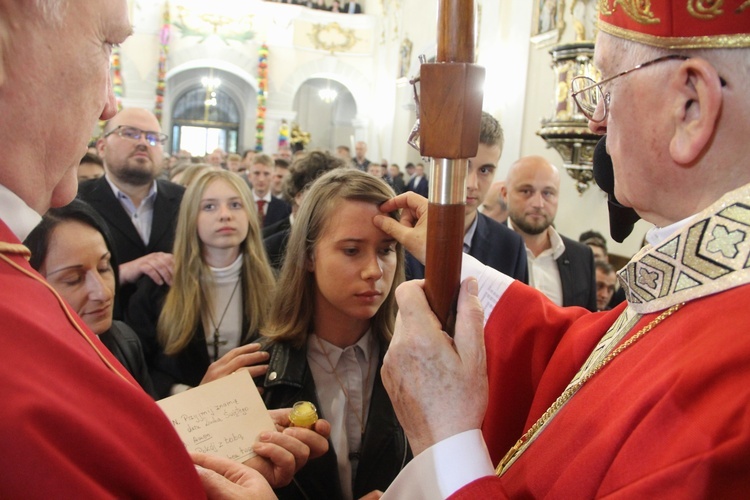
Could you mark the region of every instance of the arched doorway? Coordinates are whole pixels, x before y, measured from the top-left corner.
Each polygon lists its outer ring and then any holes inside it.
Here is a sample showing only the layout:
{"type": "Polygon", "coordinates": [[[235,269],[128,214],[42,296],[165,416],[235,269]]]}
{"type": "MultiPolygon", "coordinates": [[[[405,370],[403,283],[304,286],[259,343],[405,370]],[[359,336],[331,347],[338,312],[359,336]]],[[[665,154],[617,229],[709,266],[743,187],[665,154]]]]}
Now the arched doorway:
{"type": "Polygon", "coordinates": [[[221,89],[221,80],[211,72],[206,76],[202,77],[196,85],[192,86],[176,99],[172,108],[172,135],[171,150],[175,152],[182,149],[190,152],[192,156],[203,156],[219,147],[226,152],[238,152],[240,146],[239,135],[242,118],[238,105],[230,95],[221,89]]]}
{"type": "Polygon", "coordinates": [[[354,128],[352,123],[357,113],[357,107],[351,92],[342,84],[334,80],[323,78],[312,78],[304,81],[296,93],[293,102],[293,108],[296,112],[297,121],[301,129],[311,134],[311,139],[307,149],[320,149],[332,151],[339,145],[353,146],[354,128]]]}

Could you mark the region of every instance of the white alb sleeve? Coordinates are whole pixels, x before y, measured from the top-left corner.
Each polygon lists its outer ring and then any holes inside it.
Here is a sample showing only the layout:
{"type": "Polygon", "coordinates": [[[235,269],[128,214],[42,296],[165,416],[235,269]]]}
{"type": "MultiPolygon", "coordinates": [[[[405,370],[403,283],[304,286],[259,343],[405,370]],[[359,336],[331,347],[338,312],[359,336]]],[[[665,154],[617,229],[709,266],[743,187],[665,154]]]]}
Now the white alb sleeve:
{"type": "Polygon", "coordinates": [[[381,500],[403,499],[416,500],[434,500],[446,498],[464,486],[482,477],[494,474],[494,470],[479,428],[457,434],[438,442],[415,457],[400,473],[382,496],[381,500]]]}

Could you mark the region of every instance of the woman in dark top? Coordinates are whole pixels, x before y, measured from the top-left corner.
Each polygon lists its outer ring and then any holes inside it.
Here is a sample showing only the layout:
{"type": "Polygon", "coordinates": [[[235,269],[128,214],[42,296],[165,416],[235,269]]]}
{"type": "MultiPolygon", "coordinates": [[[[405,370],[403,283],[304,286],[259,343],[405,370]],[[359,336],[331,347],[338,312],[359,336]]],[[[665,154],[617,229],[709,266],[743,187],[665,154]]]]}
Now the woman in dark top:
{"type": "Polygon", "coordinates": [[[72,307],[91,330],[151,396],[156,396],[144,359],[143,351],[139,339],[133,330],[124,323],[111,320],[117,281],[117,269],[113,248],[106,224],[88,204],[80,200],[75,200],[66,206],[49,210],[40,223],[29,235],[24,243],[31,251],[30,263],[72,307]]]}
{"type": "Polygon", "coordinates": [[[350,499],[385,490],[411,457],[411,452],[380,378],[380,367],[393,331],[396,312],[395,289],[403,280],[403,251],[396,241],[372,224],[381,203],[393,197],[393,191],[384,181],[361,171],[348,169],[333,169],[315,181],[307,192],[294,221],[271,315],[264,331],[264,340],[271,355],[264,383],[264,399],[268,408],[285,408],[300,400],[310,401],[331,424],[330,449],[324,456],[310,461],[296,475],[292,484],[276,492],[281,499],[350,499]]]}

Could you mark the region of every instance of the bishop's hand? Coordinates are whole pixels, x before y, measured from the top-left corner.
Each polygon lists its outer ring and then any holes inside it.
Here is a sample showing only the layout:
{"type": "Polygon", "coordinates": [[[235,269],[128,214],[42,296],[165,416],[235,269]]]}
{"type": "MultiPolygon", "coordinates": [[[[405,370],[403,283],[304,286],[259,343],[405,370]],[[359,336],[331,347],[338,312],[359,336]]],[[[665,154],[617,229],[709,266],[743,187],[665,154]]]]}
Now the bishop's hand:
{"type": "Polygon", "coordinates": [[[423,281],[415,280],[401,284],[396,292],[399,309],[394,335],[386,354],[381,372],[383,383],[391,399],[399,421],[403,426],[415,456],[439,441],[468,430],[480,429],[488,402],[488,385],[483,326],[484,313],[477,295],[477,281],[470,277],[462,285],[459,295],[455,337],[451,339],[442,329],[438,319],[430,309],[423,288],[423,281]]]}
{"type": "Polygon", "coordinates": [[[427,199],[413,192],[407,192],[385,202],[378,208],[385,213],[401,209],[401,223],[391,218],[383,215],[376,215],[373,221],[376,226],[397,240],[417,259],[424,265],[426,253],[426,244],[428,201],[427,199]]]}

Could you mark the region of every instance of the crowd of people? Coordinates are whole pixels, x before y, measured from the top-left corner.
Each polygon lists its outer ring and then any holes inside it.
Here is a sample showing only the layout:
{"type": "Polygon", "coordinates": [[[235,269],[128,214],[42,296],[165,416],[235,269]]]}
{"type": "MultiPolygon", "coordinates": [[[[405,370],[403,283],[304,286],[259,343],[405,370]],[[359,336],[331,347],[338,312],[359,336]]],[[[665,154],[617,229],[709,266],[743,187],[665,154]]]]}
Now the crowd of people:
{"type": "MultiPolygon", "coordinates": [[[[117,112],[108,75],[110,48],[130,35],[126,1],[104,3],[0,0],[0,131],[7,141],[7,163],[0,167],[0,348],[6,355],[1,372],[1,497],[360,498],[474,498],[642,496],[742,498],[750,487],[750,350],[744,305],[750,252],[745,130],[750,127],[748,15],[741,8],[708,33],[703,23],[674,23],[669,34],[634,22],[627,11],[601,9],[595,61],[606,80],[575,87],[575,97],[593,132],[607,134],[617,182],[611,195],[655,225],[644,248],[621,270],[619,288],[603,235],[589,230],[575,242],[553,228],[561,191],[559,169],[538,155],[516,159],[503,182],[494,179],[503,148],[503,128],[488,112],[482,115],[478,151],[469,159],[463,224],[464,244],[455,338],[449,338],[428,305],[423,288],[429,182],[423,166],[368,161],[366,143],[326,151],[229,154],[215,150],[197,163],[182,152],[164,160],[166,137],[153,113],[133,107],[117,112]],[[154,401],[240,371],[250,372],[278,430],[259,435],[254,457],[242,464],[206,454],[189,454],[154,401]],[[290,425],[290,406],[309,400],[322,418],[309,429],[290,425]],[[87,132],[81,118],[106,120],[102,133],[82,159],[87,132]],[[59,109],[59,126],[25,105],[32,96],[59,109]],[[65,75],[54,92],[43,92],[47,74],[65,75]],[[91,36],[104,48],[92,54],[91,36]],[[687,37],[699,47],[681,45],[687,37]]],[[[671,20],[684,6],[658,7],[660,17],[671,20]]]]}
{"type": "MultiPolygon", "coordinates": [[[[98,165],[102,173],[81,178],[77,199],[64,207],[49,210],[25,240],[33,255],[30,264],[45,277],[149,395],[159,400],[246,368],[256,380],[268,409],[288,408],[299,400],[311,401],[331,426],[328,451],[297,472],[292,483],[274,491],[281,498],[356,498],[381,495],[413,455],[379,375],[393,331],[396,313],[395,288],[406,279],[422,278],[425,267],[394,239],[371,223],[381,205],[403,191],[426,195],[428,182],[423,164],[411,165],[412,175],[405,180],[397,164],[368,161],[366,143],[358,141],[353,158],[343,145],[335,155],[322,151],[297,152],[287,160],[285,150],[274,156],[252,151],[241,156],[217,150],[195,160],[182,151],[163,161],[164,136],[154,115],[145,109],[126,108],[107,121],[100,137],[81,161],[98,165]]],[[[483,113],[479,152],[470,161],[465,219],[465,252],[526,284],[530,282],[523,236],[479,211],[490,188],[502,152],[503,134],[497,119],[483,113]]],[[[549,201],[540,196],[539,209],[549,201]]],[[[398,210],[389,215],[398,221],[398,210]]]]}

